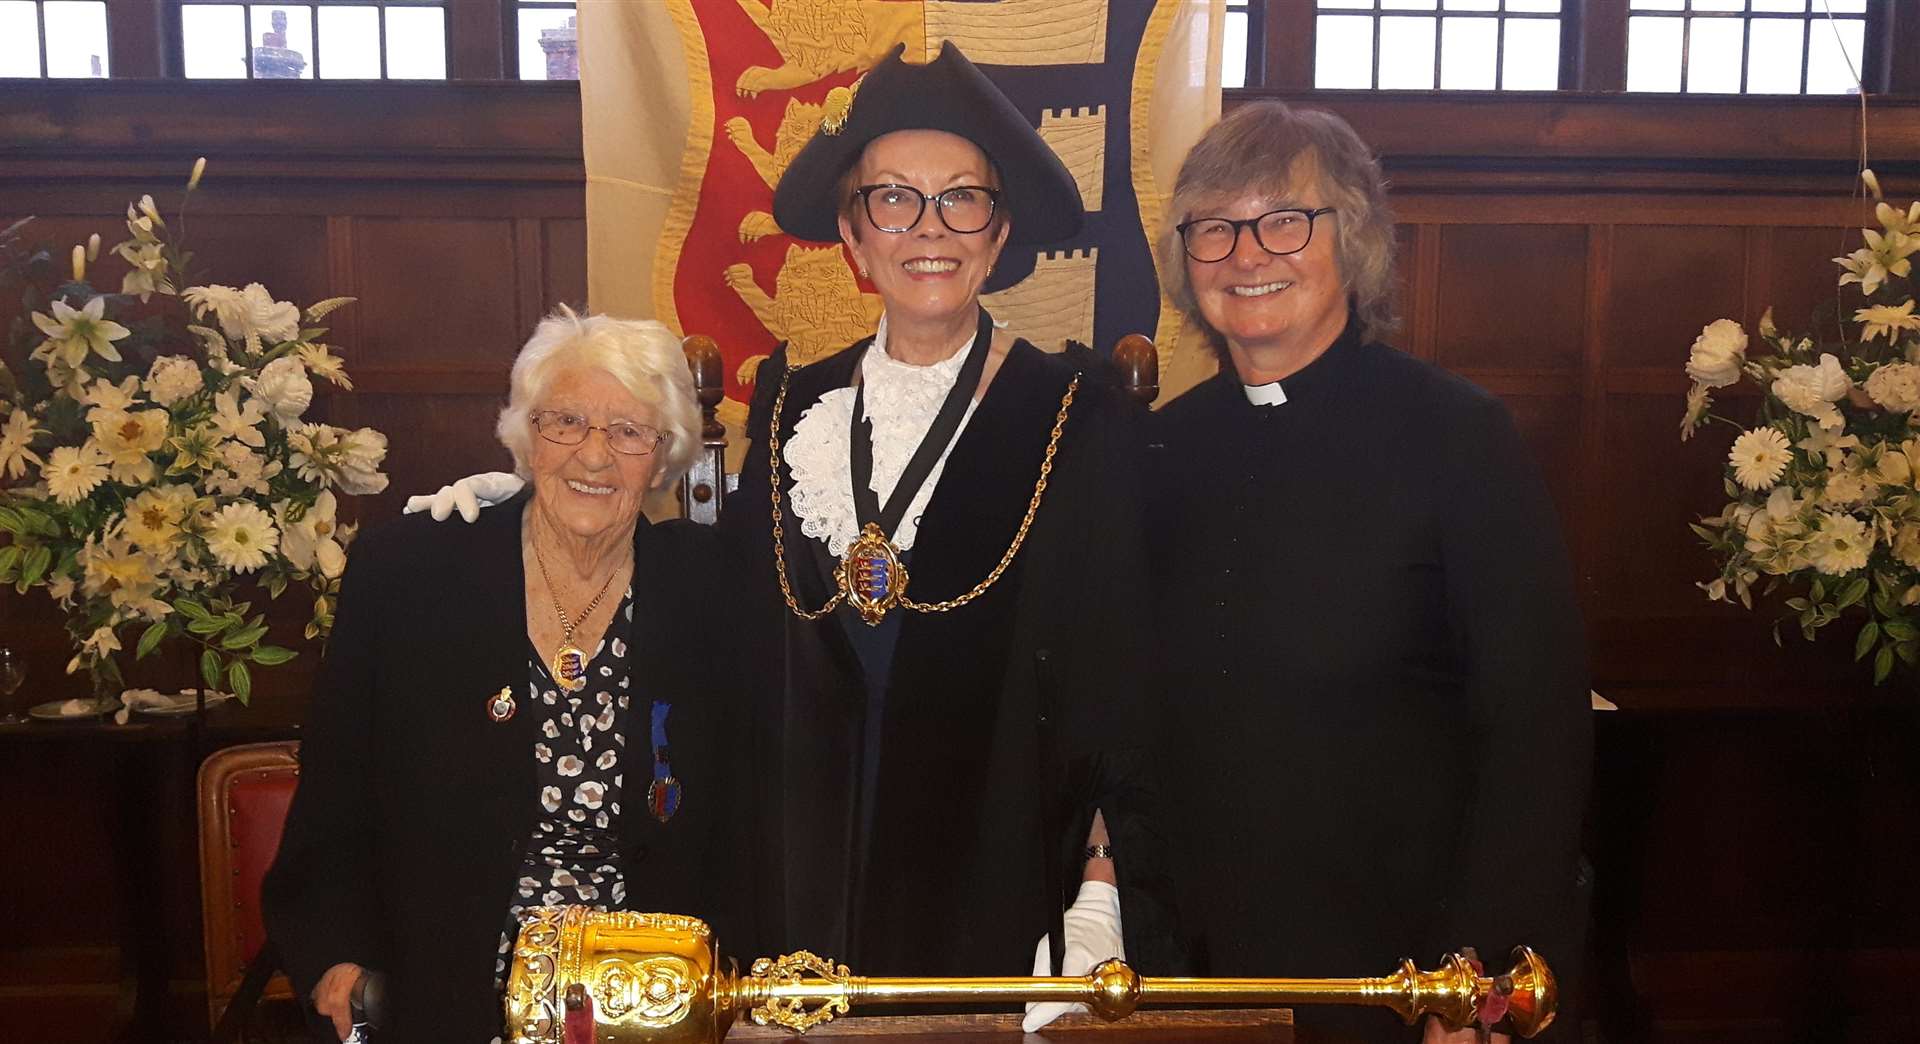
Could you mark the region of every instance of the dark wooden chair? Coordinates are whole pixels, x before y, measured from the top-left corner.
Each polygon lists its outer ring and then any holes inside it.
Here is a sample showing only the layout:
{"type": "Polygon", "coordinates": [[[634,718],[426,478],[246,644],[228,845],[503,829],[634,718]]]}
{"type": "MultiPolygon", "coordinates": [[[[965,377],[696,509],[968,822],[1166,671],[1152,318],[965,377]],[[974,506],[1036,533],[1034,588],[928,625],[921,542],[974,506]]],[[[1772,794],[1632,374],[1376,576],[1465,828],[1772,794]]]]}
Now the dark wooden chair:
{"type": "Polygon", "coordinates": [[[260,904],[261,882],[276,853],[299,771],[297,740],[239,746],[215,752],[202,764],[197,778],[203,920],[208,1009],[215,1041],[237,1039],[261,999],[294,1000],[290,983],[277,972],[276,961],[268,944],[260,904]]]}

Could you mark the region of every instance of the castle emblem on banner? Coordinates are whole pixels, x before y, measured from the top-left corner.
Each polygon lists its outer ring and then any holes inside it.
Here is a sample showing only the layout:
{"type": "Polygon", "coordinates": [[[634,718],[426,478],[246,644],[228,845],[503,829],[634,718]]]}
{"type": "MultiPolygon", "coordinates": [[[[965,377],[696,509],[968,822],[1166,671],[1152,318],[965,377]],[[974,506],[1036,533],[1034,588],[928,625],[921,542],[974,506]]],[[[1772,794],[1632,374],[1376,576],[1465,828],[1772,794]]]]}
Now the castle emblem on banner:
{"type": "Polygon", "coordinates": [[[1019,280],[982,300],[1012,330],[1051,350],[1073,340],[1106,352],[1123,335],[1140,332],[1167,344],[1178,325],[1162,306],[1150,248],[1160,206],[1145,152],[1145,107],[1153,70],[1179,0],[670,0],[688,69],[692,95],[687,155],[655,256],[653,292],[655,315],[683,333],[711,335],[722,348],[729,389],[721,417],[734,425],[743,417],[757,365],[782,340],[792,362],[804,364],[829,355],[873,332],[882,306],[841,247],[802,243],[785,235],[771,217],[773,189],[790,162],[823,122],[843,118],[861,75],[902,43],[910,60],[930,60],[944,40],[954,41],[1027,115],[1075,179],[1090,218],[1075,240],[1002,255],[1019,280]]]}

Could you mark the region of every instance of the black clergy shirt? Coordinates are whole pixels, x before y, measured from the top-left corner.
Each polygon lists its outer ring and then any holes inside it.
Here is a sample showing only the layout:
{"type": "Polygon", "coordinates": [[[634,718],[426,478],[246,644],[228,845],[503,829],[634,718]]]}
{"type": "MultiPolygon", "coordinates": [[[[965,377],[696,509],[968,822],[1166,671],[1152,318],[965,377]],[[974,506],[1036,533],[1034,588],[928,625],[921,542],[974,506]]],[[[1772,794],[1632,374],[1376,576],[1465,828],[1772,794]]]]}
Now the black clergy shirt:
{"type": "MultiPolygon", "coordinates": [[[[1575,882],[1591,748],[1584,638],[1556,513],[1505,407],[1475,386],[1384,345],[1363,343],[1352,328],[1320,358],[1282,383],[1287,402],[1255,407],[1231,370],[1179,397],[1157,415],[1149,455],[1152,536],[1166,684],[1167,756],[1183,870],[1182,907],[1209,975],[1367,976],[1387,974],[1403,956],[1430,967],[1443,952],[1470,945],[1503,970],[1508,948],[1523,941],[1566,970],[1581,946],[1575,882]]],[[[1387,1040],[1412,1040],[1394,1017],[1372,1012],[1340,1021],[1387,1040]]]]}

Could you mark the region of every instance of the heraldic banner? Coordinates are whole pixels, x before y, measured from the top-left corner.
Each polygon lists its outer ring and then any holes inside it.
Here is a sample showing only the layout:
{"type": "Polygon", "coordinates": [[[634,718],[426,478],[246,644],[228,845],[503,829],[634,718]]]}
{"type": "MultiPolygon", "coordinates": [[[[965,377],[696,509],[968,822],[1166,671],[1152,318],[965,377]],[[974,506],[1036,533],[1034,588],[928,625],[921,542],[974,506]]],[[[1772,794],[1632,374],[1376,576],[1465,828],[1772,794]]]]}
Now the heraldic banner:
{"type": "Polygon", "coordinates": [[[1025,277],[983,301],[1013,331],[1052,351],[1071,339],[1106,353],[1126,333],[1153,337],[1169,394],[1185,389],[1212,369],[1208,354],[1159,293],[1152,246],[1163,221],[1164,196],[1186,150],[1219,113],[1218,61],[1223,0],[663,0],[645,3],[581,3],[579,11],[591,308],[622,316],[657,318],[683,335],[707,334],[721,346],[728,389],[720,417],[737,436],[757,364],[782,340],[795,364],[822,358],[873,332],[881,306],[841,246],[804,243],[785,236],[771,218],[772,187],[830,108],[845,104],[858,78],[900,43],[911,60],[929,60],[945,39],[954,41],[1029,118],[1075,178],[1089,214],[1084,231],[1072,241],[1004,253],[1000,261],[1025,277]]]}

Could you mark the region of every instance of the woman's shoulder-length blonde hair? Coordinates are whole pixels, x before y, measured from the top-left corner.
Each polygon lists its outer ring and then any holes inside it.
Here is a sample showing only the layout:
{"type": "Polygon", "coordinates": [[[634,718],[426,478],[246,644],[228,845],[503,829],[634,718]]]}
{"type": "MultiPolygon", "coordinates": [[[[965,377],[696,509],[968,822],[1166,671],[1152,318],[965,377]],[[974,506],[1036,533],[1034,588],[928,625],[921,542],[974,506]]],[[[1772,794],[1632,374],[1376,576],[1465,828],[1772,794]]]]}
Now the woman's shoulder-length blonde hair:
{"type": "Polygon", "coordinates": [[[1272,100],[1240,105],[1204,134],[1183,160],[1169,202],[1167,219],[1157,247],[1162,281],[1169,298],[1209,339],[1217,351],[1224,352],[1224,340],[1200,315],[1187,272],[1187,260],[1177,225],[1196,216],[1193,207],[1255,191],[1280,199],[1298,198],[1301,177],[1309,177],[1322,194],[1320,205],[1335,207],[1336,260],[1364,339],[1379,340],[1396,325],[1395,227],[1384,178],[1373,152],[1343,119],[1327,111],[1294,108],[1272,100]]]}
{"type": "Polygon", "coordinates": [[[657,489],[683,477],[699,450],[701,423],[693,381],[677,335],[658,321],[620,319],[603,315],[581,315],[564,305],[542,320],[517,356],[511,369],[509,401],[499,414],[496,436],[512,455],[517,475],[531,479],[528,461],[534,436],[529,414],[557,374],[577,370],[601,370],[616,379],[633,397],[652,408],[666,440],[655,452],[661,454],[653,481],[657,489]]]}

